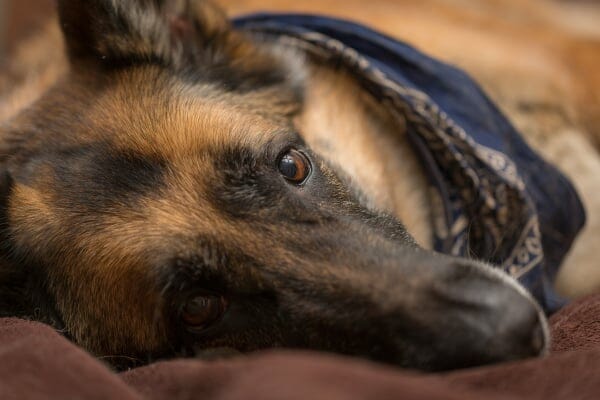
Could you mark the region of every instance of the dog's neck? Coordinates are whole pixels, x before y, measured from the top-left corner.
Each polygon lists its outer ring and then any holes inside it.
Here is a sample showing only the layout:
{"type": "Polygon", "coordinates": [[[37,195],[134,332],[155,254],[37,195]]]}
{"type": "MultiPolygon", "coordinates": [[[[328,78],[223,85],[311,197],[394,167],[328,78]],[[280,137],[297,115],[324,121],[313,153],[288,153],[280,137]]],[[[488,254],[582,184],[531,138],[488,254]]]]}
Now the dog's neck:
{"type": "Polygon", "coordinates": [[[298,121],[301,134],[313,150],[338,167],[352,179],[352,183],[365,195],[365,201],[369,207],[393,214],[402,222],[420,245],[427,248],[432,248],[431,208],[426,178],[418,159],[408,140],[405,127],[372,97],[347,73],[329,68],[312,66],[308,77],[304,111],[298,121]]]}

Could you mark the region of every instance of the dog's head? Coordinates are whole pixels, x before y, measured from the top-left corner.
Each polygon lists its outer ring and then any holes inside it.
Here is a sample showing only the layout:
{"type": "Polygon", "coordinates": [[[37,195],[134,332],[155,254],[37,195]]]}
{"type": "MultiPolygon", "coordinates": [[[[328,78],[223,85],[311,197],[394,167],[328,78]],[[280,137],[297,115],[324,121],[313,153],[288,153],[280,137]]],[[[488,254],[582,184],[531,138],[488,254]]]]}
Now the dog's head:
{"type": "Polygon", "coordinates": [[[223,14],[205,1],[95,0],[86,2],[61,0],[59,9],[71,65],[69,74],[35,104],[2,129],[0,216],[2,220],[1,306],[9,313],[22,313],[57,324],[76,342],[100,356],[157,357],[225,348],[247,351],[271,347],[309,348],[358,355],[406,366],[435,370],[524,357],[542,352],[546,341],[544,319],[530,296],[510,279],[477,262],[437,255],[419,248],[397,219],[364,208],[341,174],[308,148],[294,125],[294,117],[302,111],[303,95],[302,67],[294,56],[267,42],[260,43],[231,30],[223,14]]]}

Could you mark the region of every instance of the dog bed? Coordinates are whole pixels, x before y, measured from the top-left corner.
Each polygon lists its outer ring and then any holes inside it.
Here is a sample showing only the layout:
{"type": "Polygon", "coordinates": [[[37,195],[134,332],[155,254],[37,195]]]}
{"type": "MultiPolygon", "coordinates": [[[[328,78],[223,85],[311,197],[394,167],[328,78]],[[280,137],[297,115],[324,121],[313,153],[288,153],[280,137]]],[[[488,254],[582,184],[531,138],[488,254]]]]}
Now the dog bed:
{"type": "Polygon", "coordinates": [[[7,399],[177,399],[225,400],[230,399],[399,399],[457,399],[466,400],[474,398],[499,399],[596,399],[600,397],[600,294],[570,304],[550,319],[554,339],[551,352],[547,357],[447,373],[427,375],[357,359],[318,353],[283,351],[270,351],[219,361],[181,360],[164,361],[120,373],[113,372],[100,361],[68,341],[51,328],[40,323],[16,319],[0,319],[0,399],[7,399]]]}

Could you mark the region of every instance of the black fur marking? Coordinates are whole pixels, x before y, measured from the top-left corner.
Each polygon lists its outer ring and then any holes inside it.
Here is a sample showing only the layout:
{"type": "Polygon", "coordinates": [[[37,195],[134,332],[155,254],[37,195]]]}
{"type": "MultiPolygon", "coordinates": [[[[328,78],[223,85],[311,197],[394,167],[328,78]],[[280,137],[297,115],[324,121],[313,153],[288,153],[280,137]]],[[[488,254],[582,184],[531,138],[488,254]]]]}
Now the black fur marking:
{"type": "Polygon", "coordinates": [[[0,178],[0,317],[15,317],[26,318],[47,323],[55,328],[64,332],[64,325],[57,311],[55,302],[47,290],[41,268],[27,261],[14,246],[9,234],[8,204],[11,188],[13,184],[11,176],[5,171],[0,178]]]}
{"type": "MultiPolygon", "coordinates": [[[[228,60],[224,60],[227,62],[217,63],[209,59],[205,62],[187,68],[181,72],[182,76],[188,81],[192,83],[203,82],[216,83],[225,90],[236,92],[242,94],[254,91],[263,88],[287,84],[289,79],[286,70],[280,66],[273,60],[275,64],[263,65],[252,68],[248,68],[243,65],[234,65],[228,60]]],[[[294,97],[302,97],[299,91],[294,97]]],[[[289,87],[285,86],[288,91],[289,87]]]]}
{"type": "Polygon", "coordinates": [[[249,217],[257,215],[260,210],[275,207],[281,195],[281,184],[271,169],[267,166],[262,158],[253,153],[252,149],[243,148],[231,148],[214,155],[215,170],[219,175],[211,186],[210,197],[220,210],[232,216],[240,217],[245,216],[249,217]]]}
{"type": "Polygon", "coordinates": [[[209,190],[209,196],[217,209],[229,217],[245,219],[254,223],[257,229],[266,221],[308,225],[321,224],[331,221],[333,217],[361,209],[349,192],[339,193],[332,189],[338,181],[332,182],[318,170],[314,160],[311,175],[302,187],[291,184],[282,176],[277,167],[277,161],[281,151],[291,148],[304,148],[302,141],[293,134],[282,134],[274,139],[258,154],[249,148],[233,146],[212,156],[217,174],[209,190]],[[333,208],[319,206],[320,200],[338,206],[333,208]]]}
{"type": "Polygon", "coordinates": [[[23,315],[29,311],[26,299],[26,289],[27,283],[26,274],[7,260],[11,251],[8,230],[9,226],[8,219],[8,204],[11,188],[13,184],[12,179],[8,173],[4,172],[0,178],[0,316],[12,316],[23,315]]]}
{"type": "Polygon", "coordinates": [[[66,151],[71,154],[64,154],[56,159],[69,160],[69,164],[59,164],[55,166],[56,180],[67,200],[65,206],[73,206],[92,212],[104,211],[112,207],[124,206],[131,207],[135,205],[136,200],[159,191],[164,184],[164,176],[167,165],[167,161],[159,157],[151,157],[139,154],[133,151],[125,152],[117,152],[108,145],[96,145],[66,151]]]}

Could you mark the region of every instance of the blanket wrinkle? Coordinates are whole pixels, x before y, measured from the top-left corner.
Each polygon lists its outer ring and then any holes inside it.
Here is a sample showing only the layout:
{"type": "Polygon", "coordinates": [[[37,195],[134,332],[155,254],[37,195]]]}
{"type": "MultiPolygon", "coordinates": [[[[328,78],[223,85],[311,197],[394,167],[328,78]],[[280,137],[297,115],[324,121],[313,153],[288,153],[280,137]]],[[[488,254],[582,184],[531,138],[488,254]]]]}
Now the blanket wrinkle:
{"type": "Polygon", "coordinates": [[[69,342],[49,326],[35,322],[3,317],[0,321],[0,400],[31,400],[55,398],[60,399],[110,399],[137,400],[142,398],[125,384],[104,365],[83,350],[69,342]]]}
{"type": "Polygon", "coordinates": [[[456,372],[447,375],[448,382],[461,384],[473,389],[480,389],[493,394],[502,393],[518,399],[598,399],[600,392],[600,346],[589,350],[580,350],[565,352],[539,359],[534,359],[456,372]]]}
{"type": "MultiPolygon", "coordinates": [[[[150,399],[176,398],[181,399],[194,399],[197,392],[205,395],[197,397],[222,400],[245,399],[257,399],[266,400],[283,398],[292,400],[299,399],[397,399],[400,394],[403,399],[440,399],[456,400],[469,398],[468,392],[462,392],[460,386],[446,383],[442,377],[421,375],[415,372],[405,371],[400,375],[395,369],[366,361],[309,352],[271,351],[230,361],[219,361],[211,363],[209,369],[204,362],[176,361],[164,362],[124,373],[122,378],[131,385],[148,394],[150,399]],[[182,386],[180,380],[173,376],[174,371],[179,375],[202,377],[191,385],[186,381],[182,386]],[[210,397],[205,396],[207,386],[218,384],[210,397]],[[218,379],[225,376],[230,377],[223,382],[218,379]],[[165,375],[175,379],[164,380],[165,375]],[[213,383],[204,382],[205,378],[213,383]]],[[[488,399],[495,400],[510,399],[501,395],[486,395],[488,399]]]]}
{"type": "Polygon", "coordinates": [[[163,361],[118,374],[47,326],[40,323],[12,318],[0,318],[0,399],[123,399],[127,400],[192,399],[215,400],[250,399],[321,399],[326,400],[349,399],[430,399],[465,400],[485,398],[491,400],[578,400],[597,399],[600,390],[600,293],[574,302],[554,315],[550,321],[554,339],[551,354],[545,358],[531,359],[440,374],[423,374],[343,356],[310,352],[272,350],[232,359],[216,361],[182,360],[163,361]]]}

